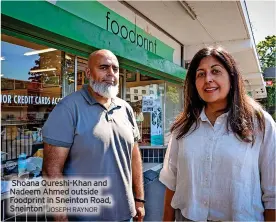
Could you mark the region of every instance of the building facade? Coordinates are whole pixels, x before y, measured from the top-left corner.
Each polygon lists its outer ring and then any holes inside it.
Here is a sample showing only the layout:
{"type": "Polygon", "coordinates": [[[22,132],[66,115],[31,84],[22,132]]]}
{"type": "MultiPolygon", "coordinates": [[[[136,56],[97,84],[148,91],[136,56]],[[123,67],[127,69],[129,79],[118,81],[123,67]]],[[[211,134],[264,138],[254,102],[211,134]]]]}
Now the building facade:
{"type": "Polygon", "coordinates": [[[182,108],[182,84],[186,71],[181,65],[181,46],[176,42],[153,27],[146,21],[118,2],[110,2],[84,1],[80,3],[71,1],[21,1],[16,2],[2,2],[1,51],[1,109],[2,123],[1,127],[2,145],[2,154],[5,160],[16,160],[21,152],[31,156],[38,150],[43,148],[41,129],[49,114],[57,103],[66,96],[82,87],[87,82],[85,78],[85,70],[89,54],[95,50],[104,48],[112,51],[119,58],[120,68],[120,88],[119,97],[128,101],[134,110],[141,135],[139,143],[145,162],[162,162],[170,125],[182,108]]]}
{"type": "MultiPolygon", "coordinates": [[[[206,1],[149,1],[77,1],[45,0],[43,1],[1,1],[1,8],[1,127],[1,156],[2,182],[18,176],[17,167],[17,161],[20,154],[25,153],[27,157],[40,156],[43,145],[41,130],[44,123],[55,106],[60,100],[71,93],[80,89],[87,81],[85,77],[85,70],[89,54],[98,49],[109,49],[118,57],[120,65],[120,91],[118,96],[128,102],[133,108],[141,136],[139,143],[144,162],[163,162],[165,151],[168,141],[170,127],[183,107],[183,82],[185,78],[187,66],[196,52],[203,47],[210,45],[221,45],[233,55],[241,69],[248,92],[259,99],[266,97],[266,91],[258,60],[246,5],[244,1],[228,1],[224,2],[206,1]]],[[[17,220],[7,218],[2,215],[2,220],[17,220]]],[[[36,170],[30,166],[29,173],[36,170]]],[[[4,212],[4,203],[1,212],[4,212]]],[[[23,218],[28,218],[26,213],[23,218]]]]}
{"type": "Polygon", "coordinates": [[[21,215],[6,215],[5,202],[6,181],[19,177],[24,178],[37,174],[35,164],[27,164],[26,174],[18,175],[18,159],[22,153],[27,156],[28,161],[34,157],[43,157],[42,152],[44,146],[41,131],[44,124],[55,105],[67,95],[80,89],[82,85],[88,83],[85,77],[85,71],[89,54],[98,49],[109,49],[118,57],[120,65],[120,84],[119,97],[127,101],[133,109],[141,136],[139,144],[144,162],[162,163],[168,141],[169,129],[171,124],[182,109],[183,93],[182,83],[186,73],[185,69],[181,67],[181,45],[161,32],[125,6],[118,2],[76,1],[6,1],[1,3],[1,14],[2,18],[1,31],[1,151],[2,188],[1,193],[2,199],[1,220],[17,220],[30,217],[25,212],[21,215]]]}

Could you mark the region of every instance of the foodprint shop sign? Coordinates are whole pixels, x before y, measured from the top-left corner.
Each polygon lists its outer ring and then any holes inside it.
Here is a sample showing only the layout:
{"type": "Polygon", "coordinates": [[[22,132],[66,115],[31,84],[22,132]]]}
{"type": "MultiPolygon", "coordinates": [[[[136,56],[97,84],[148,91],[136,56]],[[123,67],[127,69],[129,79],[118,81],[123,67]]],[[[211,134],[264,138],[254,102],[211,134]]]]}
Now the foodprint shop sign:
{"type": "Polygon", "coordinates": [[[2,94],[1,96],[0,94],[0,99],[1,103],[5,104],[9,104],[13,103],[23,105],[21,104],[26,104],[43,105],[55,105],[63,98],[51,97],[32,96],[20,95],[6,95],[2,94]]]}
{"type": "Polygon", "coordinates": [[[127,26],[120,24],[119,23],[119,22],[114,19],[110,17],[110,13],[111,12],[107,11],[106,16],[106,30],[108,31],[112,31],[113,34],[118,35],[134,44],[135,44],[140,47],[142,47],[148,51],[150,51],[156,54],[157,43],[155,38],[153,41],[153,37],[147,36],[149,37],[145,37],[137,32],[137,27],[135,23],[134,28],[133,26],[134,30],[129,28],[127,28],[127,26]]]}
{"type": "MultiPolygon", "coordinates": [[[[71,13],[72,14],[89,22],[98,26],[99,27],[132,43],[163,58],[173,62],[174,48],[168,45],[164,42],[158,39],[158,36],[153,36],[151,32],[151,25],[147,25],[143,28],[141,28],[139,24],[144,21],[139,19],[140,23],[138,24],[136,22],[136,14],[135,17],[135,22],[132,22],[126,19],[124,15],[121,15],[117,13],[98,1],[71,1],[51,0],[47,0],[47,1],[60,8],[71,13]]],[[[148,24],[148,22],[144,22],[144,23],[148,24]]],[[[67,22],[67,16],[66,19],[67,22]]]]}

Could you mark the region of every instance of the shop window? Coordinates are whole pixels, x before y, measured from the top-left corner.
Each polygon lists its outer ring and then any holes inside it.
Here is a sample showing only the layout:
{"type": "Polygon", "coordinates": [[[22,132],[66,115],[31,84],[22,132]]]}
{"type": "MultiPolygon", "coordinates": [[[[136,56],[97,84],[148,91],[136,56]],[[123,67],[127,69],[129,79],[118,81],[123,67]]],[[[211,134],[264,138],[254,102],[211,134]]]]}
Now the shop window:
{"type": "Polygon", "coordinates": [[[130,97],[131,99],[130,94],[126,94],[126,98],[129,99],[130,97]]]}
{"type": "Polygon", "coordinates": [[[75,55],[65,54],[64,58],[63,71],[63,79],[62,84],[63,82],[62,89],[62,96],[64,97],[70,94],[75,91],[75,55]]]}
{"type": "MultiPolygon", "coordinates": [[[[131,98],[129,102],[133,109],[136,120],[140,133],[141,137],[140,141],[138,141],[140,146],[163,146],[163,112],[164,102],[163,104],[164,97],[162,93],[161,95],[161,90],[164,90],[164,80],[150,79],[144,75],[142,79],[139,75],[135,82],[127,82],[126,84],[127,90],[136,94],[135,96],[131,96],[131,98]]],[[[147,159],[148,153],[145,154],[144,162],[150,161],[150,159],[147,159]]],[[[151,153],[149,155],[153,155],[151,153]]]]}
{"type": "Polygon", "coordinates": [[[166,97],[165,104],[166,108],[165,117],[165,131],[164,129],[165,134],[164,143],[167,145],[170,137],[170,128],[174,122],[176,118],[183,110],[183,87],[179,85],[177,85],[170,83],[166,82],[166,97]]]}
{"type": "Polygon", "coordinates": [[[1,37],[1,121],[1,158],[3,169],[2,175],[4,179],[18,173],[16,163],[17,159],[22,152],[28,157],[35,155],[40,157],[42,154],[43,144],[41,132],[44,123],[55,106],[59,102],[63,96],[63,70],[66,70],[64,52],[52,48],[2,34],[1,37]],[[15,167],[6,168],[5,161],[13,161],[15,167]]]}
{"type": "Polygon", "coordinates": [[[79,57],[77,59],[77,90],[81,89],[84,84],[88,84],[88,80],[86,79],[85,74],[88,62],[89,61],[85,58],[79,57]]]}

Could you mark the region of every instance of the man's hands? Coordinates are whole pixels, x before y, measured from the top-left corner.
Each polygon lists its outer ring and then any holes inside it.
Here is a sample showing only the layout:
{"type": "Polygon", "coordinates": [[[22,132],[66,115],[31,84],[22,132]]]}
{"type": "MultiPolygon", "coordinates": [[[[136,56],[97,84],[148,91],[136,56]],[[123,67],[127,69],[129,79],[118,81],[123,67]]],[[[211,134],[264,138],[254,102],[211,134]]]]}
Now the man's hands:
{"type": "Polygon", "coordinates": [[[143,221],[144,215],[145,217],[145,212],[144,203],[140,202],[135,202],[135,204],[136,212],[137,212],[135,217],[132,219],[135,221],[143,221]]]}

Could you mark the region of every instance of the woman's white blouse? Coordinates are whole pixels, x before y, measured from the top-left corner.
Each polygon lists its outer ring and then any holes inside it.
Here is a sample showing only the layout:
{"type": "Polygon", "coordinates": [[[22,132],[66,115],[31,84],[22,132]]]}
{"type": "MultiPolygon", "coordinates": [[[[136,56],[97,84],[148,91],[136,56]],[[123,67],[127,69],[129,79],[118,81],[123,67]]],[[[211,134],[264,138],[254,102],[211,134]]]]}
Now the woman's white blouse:
{"type": "Polygon", "coordinates": [[[252,221],[263,220],[263,215],[264,209],[275,209],[275,194],[276,184],[275,180],[276,148],[276,124],[269,114],[264,111],[265,123],[265,132],[264,141],[262,133],[258,131],[255,135],[256,139],[254,144],[243,142],[236,138],[232,132],[228,133],[226,129],[227,112],[216,119],[214,126],[211,125],[203,109],[199,119],[199,128],[192,133],[182,139],[176,140],[176,134],[172,134],[165,157],[163,168],[160,174],[160,181],[169,189],[175,191],[171,204],[173,208],[181,210],[183,216],[191,220],[197,221],[216,220],[233,220],[237,221],[248,220],[252,221]]]}

